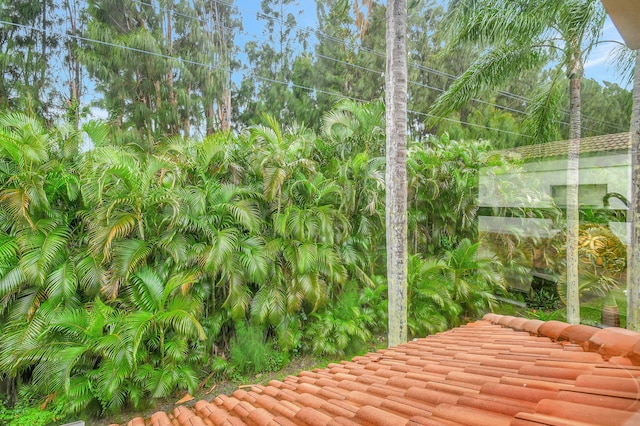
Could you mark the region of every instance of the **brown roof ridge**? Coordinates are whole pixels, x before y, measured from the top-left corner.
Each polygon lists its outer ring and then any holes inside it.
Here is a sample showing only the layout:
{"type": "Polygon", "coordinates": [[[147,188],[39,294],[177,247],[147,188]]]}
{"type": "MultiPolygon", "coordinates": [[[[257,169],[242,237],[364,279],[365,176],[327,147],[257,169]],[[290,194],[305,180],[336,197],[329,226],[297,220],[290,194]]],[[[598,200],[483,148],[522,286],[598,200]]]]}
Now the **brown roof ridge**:
{"type": "Polygon", "coordinates": [[[591,352],[599,354],[606,360],[612,360],[626,366],[632,364],[640,367],[640,333],[626,329],[617,327],[600,328],[586,325],[572,325],[558,320],[543,321],[490,313],[484,316],[483,320],[519,331],[526,331],[533,335],[548,337],[554,341],[572,343],[578,345],[586,352],[591,352]]]}
{"type": "Polygon", "coordinates": [[[128,422],[126,426],[183,426],[262,425],[266,426],[341,425],[429,425],[438,426],[465,425],[472,426],[601,425],[605,426],[640,424],[640,333],[618,328],[601,329],[555,321],[542,321],[488,313],[480,320],[398,346],[380,350],[294,376],[238,390],[230,396],[219,395],[210,401],[201,400],[191,406],[179,405],[170,412],[158,412],[147,418],[137,417],[128,422]]]}

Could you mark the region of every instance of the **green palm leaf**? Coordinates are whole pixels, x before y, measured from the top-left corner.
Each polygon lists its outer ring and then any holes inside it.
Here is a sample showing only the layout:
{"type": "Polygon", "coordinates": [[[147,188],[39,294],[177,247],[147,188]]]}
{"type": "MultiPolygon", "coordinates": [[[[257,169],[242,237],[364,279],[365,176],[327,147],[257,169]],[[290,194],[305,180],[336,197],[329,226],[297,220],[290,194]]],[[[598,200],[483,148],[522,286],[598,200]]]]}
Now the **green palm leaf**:
{"type": "Polygon", "coordinates": [[[445,117],[479,95],[482,91],[499,86],[510,79],[527,70],[535,68],[543,64],[545,57],[544,51],[539,47],[533,47],[529,45],[519,46],[506,45],[489,48],[457,79],[452,84],[444,94],[440,96],[428,112],[434,117],[429,122],[436,123],[441,117],[445,117]]]}
{"type": "Polygon", "coordinates": [[[76,272],[75,265],[69,260],[62,262],[62,263],[48,275],[44,285],[47,293],[52,301],[70,301],[77,297],[76,292],[78,285],[78,279],[76,272]]]}
{"type": "Polygon", "coordinates": [[[110,259],[112,254],[111,248],[114,240],[128,236],[134,229],[138,220],[133,214],[124,212],[119,214],[103,226],[100,226],[90,231],[90,247],[94,253],[101,253],[105,259],[110,259]]]}
{"type": "Polygon", "coordinates": [[[286,300],[283,289],[274,282],[262,285],[251,301],[251,315],[258,324],[266,324],[275,325],[280,323],[285,317],[287,312],[286,305],[286,300]]]}
{"type": "Polygon", "coordinates": [[[125,239],[127,240],[118,241],[113,247],[112,253],[113,259],[113,273],[125,280],[140,267],[145,264],[152,251],[152,246],[148,243],[144,241],[136,239],[125,239]]]}

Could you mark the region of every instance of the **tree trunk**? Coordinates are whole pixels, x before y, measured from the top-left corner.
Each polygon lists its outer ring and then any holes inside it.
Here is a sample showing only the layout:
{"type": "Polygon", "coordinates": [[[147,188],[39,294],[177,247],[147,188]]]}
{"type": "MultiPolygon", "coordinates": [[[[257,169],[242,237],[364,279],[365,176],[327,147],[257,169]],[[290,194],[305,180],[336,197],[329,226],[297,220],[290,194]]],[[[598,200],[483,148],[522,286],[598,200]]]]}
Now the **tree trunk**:
{"type": "Polygon", "coordinates": [[[231,93],[228,82],[223,94],[223,98],[224,105],[221,111],[221,130],[225,132],[230,131],[230,123],[231,101],[231,93]]]}
{"type": "MultiPolygon", "coordinates": [[[[167,36],[166,34],[167,42],[167,54],[170,58],[173,55],[172,44],[173,37],[172,26],[173,3],[172,2],[168,5],[167,18],[167,36]]],[[[175,107],[177,106],[177,101],[174,90],[173,85],[173,72],[172,65],[169,61],[168,66],[167,75],[168,97],[170,104],[175,107]]]]}
{"type": "Polygon", "coordinates": [[[46,86],[46,75],[48,66],[47,53],[47,28],[48,24],[47,15],[47,0],[42,0],[42,36],[41,55],[40,74],[39,89],[38,94],[44,94],[43,92],[39,92],[46,86]]]}
{"type": "Polygon", "coordinates": [[[630,223],[630,246],[628,252],[628,287],[627,296],[628,300],[627,315],[627,328],[636,331],[640,331],[640,51],[636,50],[635,74],[633,92],[633,102],[631,122],[631,196],[630,211],[627,219],[630,223]]]}
{"type": "Polygon", "coordinates": [[[407,49],[406,45],[407,11],[407,0],[389,0],[387,4],[386,43],[387,54],[385,80],[386,104],[386,229],[389,326],[388,342],[389,346],[396,346],[407,342],[407,181],[406,160],[407,102],[407,49]]]}
{"type": "Polygon", "coordinates": [[[65,0],[65,6],[67,13],[67,18],[71,28],[71,34],[72,41],[67,41],[67,53],[70,76],[69,80],[70,96],[70,105],[73,109],[73,114],[74,128],[78,131],[80,120],[80,100],[82,83],[80,73],[80,62],[78,58],[76,37],[78,32],[76,8],[75,1],[72,7],[71,0],[65,0]]]}
{"type": "Polygon", "coordinates": [[[204,102],[205,100],[205,126],[206,130],[205,130],[207,137],[215,132],[214,124],[215,120],[215,109],[212,100],[208,100],[205,96],[204,102]]]}
{"type": "Polygon", "coordinates": [[[566,213],[567,221],[566,245],[567,305],[567,322],[571,324],[580,324],[580,317],[579,284],[578,279],[578,243],[579,221],[578,187],[579,183],[579,160],[581,129],[581,87],[582,65],[580,59],[574,59],[575,64],[569,75],[570,83],[570,135],[568,148],[566,213]]]}
{"type": "Polygon", "coordinates": [[[186,96],[187,102],[184,107],[186,111],[184,121],[183,127],[184,131],[184,137],[188,139],[191,135],[191,129],[190,131],[191,123],[191,115],[190,117],[191,111],[190,105],[191,99],[190,100],[191,90],[191,83],[187,83],[186,89],[186,96]]]}

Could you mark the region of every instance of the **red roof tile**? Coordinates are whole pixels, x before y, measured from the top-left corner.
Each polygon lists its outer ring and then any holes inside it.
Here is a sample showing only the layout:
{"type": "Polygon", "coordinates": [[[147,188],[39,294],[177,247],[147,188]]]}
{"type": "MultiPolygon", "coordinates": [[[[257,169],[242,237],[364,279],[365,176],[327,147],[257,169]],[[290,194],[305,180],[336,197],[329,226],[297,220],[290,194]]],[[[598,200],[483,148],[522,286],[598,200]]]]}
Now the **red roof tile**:
{"type": "Polygon", "coordinates": [[[610,327],[599,331],[592,336],[589,340],[590,350],[604,355],[609,357],[618,355],[619,356],[626,356],[632,352],[635,346],[640,340],[640,334],[629,330],[614,327],[610,327]]]}
{"type": "Polygon", "coordinates": [[[219,395],[212,401],[198,401],[191,409],[181,405],[171,413],[157,412],[150,419],[134,418],[128,426],[178,426],[247,425],[266,426],[319,425],[425,425],[440,426],[463,425],[574,425],[625,425],[640,424],[640,334],[616,328],[602,330],[586,326],[575,326],[556,321],[546,322],[489,314],[481,321],[411,342],[315,370],[234,392],[232,396],[219,395]]]}

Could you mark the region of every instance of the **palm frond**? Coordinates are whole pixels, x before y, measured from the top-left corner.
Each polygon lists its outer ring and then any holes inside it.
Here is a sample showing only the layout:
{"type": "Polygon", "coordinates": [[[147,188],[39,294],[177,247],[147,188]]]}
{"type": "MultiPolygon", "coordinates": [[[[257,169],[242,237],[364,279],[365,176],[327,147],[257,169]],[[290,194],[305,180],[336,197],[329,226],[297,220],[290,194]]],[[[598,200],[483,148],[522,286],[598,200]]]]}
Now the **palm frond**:
{"type": "Polygon", "coordinates": [[[112,254],[111,249],[112,244],[115,239],[127,237],[134,229],[138,220],[132,213],[121,213],[110,221],[103,225],[90,230],[90,247],[93,252],[97,254],[101,254],[106,259],[110,259],[112,254]]]}
{"type": "Polygon", "coordinates": [[[558,12],[556,18],[558,21],[558,26],[565,31],[563,35],[567,42],[578,44],[581,43],[582,54],[587,57],[601,36],[603,27],[606,17],[605,9],[600,1],[592,0],[564,0],[562,6],[558,8],[558,12]]]}
{"type": "Polygon", "coordinates": [[[558,70],[548,84],[544,85],[534,96],[527,106],[528,113],[525,125],[528,134],[532,136],[532,140],[536,143],[542,143],[557,140],[559,135],[557,122],[559,114],[566,91],[566,87],[564,83],[564,78],[558,70]]]}
{"type": "Polygon", "coordinates": [[[629,86],[632,84],[634,77],[634,71],[636,60],[637,50],[631,50],[626,45],[618,44],[611,51],[608,58],[608,62],[614,67],[617,74],[621,76],[621,81],[629,86]]]}
{"type": "Polygon", "coordinates": [[[18,291],[22,285],[26,282],[26,277],[23,270],[20,266],[16,266],[4,274],[0,279],[0,298],[2,298],[2,308],[5,309],[7,304],[6,297],[13,294],[18,291]]]}
{"type": "Polygon", "coordinates": [[[49,297],[53,301],[70,301],[77,297],[78,278],[76,272],[75,265],[68,258],[49,274],[44,284],[49,297]]]}
{"type": "Polygon", "coordinates": [[[118,241],[113,247],[112,251],[113,263],[112,261],[113,270],[117,275],[125,280],[141,266],[145,264],[152,251],[152,245],[144,241],[136,239],[125,239],[127,240],[118,241]]]}
{"type": "Polygon", "coordinates": [[[165,284],[161,276],[151,268],[146,266],[141,268],[131,278],[134,286],[133,293],[136,303],[136,305],[151,313],[156,312],[163,309],[166,300],[164,296],[165,284]]]}
{"type": "Polygon", "coordinates": [[[202,340],[207,340],[206,332],[193,313],[184,309],[184,304],[179,300],[174,299],[170,301],[167,311],[157,314],[157,321],[168,326],[177,332],[183,337],[193,337],[202,340]]]}
{"type": "Polygon", "coordinates": [[[105,283],[105,272],[101,265],[100,259],[97,258],[89,254],[83,253],[78,255],[74,262],[76,265],[76,274],[77,274],[80,287],[86,292],[91,295],[97,295],[101,286],[105,283]]]}
{"type": "Polygon", "coordinates": [[[274,325],[280,323],[286,315],[286,299],[282,288],[273,283],[262,285],[251,301],[251,316],[261,324],[269,324],[274,325]]]}
{"type": "Polygon", "coordinates": [[[446,92],[439,97],[429,111],[432,116],[430,122],[435,123],[442,118],[457,110],[463,105],[487,89],[498,87],[505,82],[523,72],[541,65],[545,56],[543,50],[529,45],[521,46],[502,45],[487,49],[460,77],[453,82],[446,92]]]}

